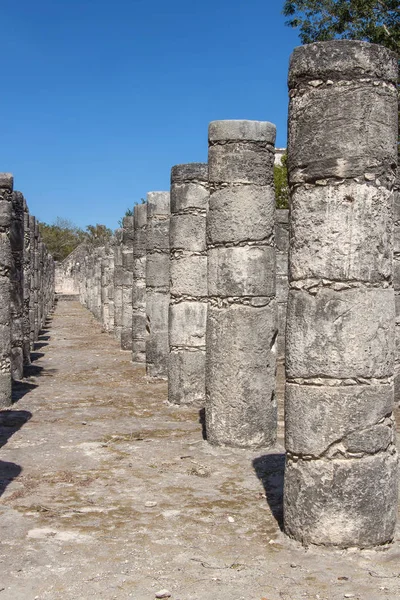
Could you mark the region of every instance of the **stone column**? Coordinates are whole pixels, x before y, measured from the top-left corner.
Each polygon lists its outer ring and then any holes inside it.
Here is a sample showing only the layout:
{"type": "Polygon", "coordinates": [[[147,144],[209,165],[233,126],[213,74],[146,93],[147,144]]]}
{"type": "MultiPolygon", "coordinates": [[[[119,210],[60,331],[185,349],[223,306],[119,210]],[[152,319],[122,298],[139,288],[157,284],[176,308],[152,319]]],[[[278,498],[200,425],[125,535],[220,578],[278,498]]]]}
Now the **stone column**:
{"type": "Polygon", "coordinates": [[[31,271],[31,242],[29,218],[29,212],[27,204],[24,198],[24,238],[23,261],[23,340],[23,360],[25,365],[31,365],[30,352],[30,319],[29,315],[30,299],[31,271]]]}
{"type": "Polygon", "coordinates": [[[105,256],[105,247],[102,246],[95,248],[94,259],[94,290],[95,294],[94,303],[94,315],[96,319],[100,322],[102,321],[102,271],[101,267],[102,265],[102,261],[105,256]]]}
{"type": "Polygon", "coordinates": [[[146,234],[147,212],[147,204],[139,204],[134,206],[134,229],[133,252],[133,276],[132,299],[132,358],[133,362],[142,363],[146,363],[146,256],[146,234]]]}
{"type": "Polygon", "coordinates": [[[117,340],[121,343],[122,321],[123,277],[122,254],[122,229],[117,229],[115,232],[114,261],[114,325],[115,323],[114,334],[117,340]]]}
{"type": "Polygon", "coordinates": [[[104,256],[101,260],[101,321],[105,330],[109,332],[113,330],[113,318],[111,319],[111,311],[110,307],[111,301],[110,287],[113,280],[113,276],[111,264],[111,256],[113,259],[113,247],[108,243],[105,249],[104,256]]]}
{"type": "Polygon", "coordinates": [[[274,242],[275,204],[273,177],[275,126],[268,122],[246,121],[215,121],[209,125],[209,175],[210,197],[207,221],[208,290],[209,300],[207,322],[206,365],[206,420],[207,438],[212,444],[245,447],[271,446],[276,440],[277,412],[275,392],[277,309],[275,295],[275,246],[274,242]]]}
{"type": "Polygon", "coordinates": [[[148,335],[146,341],[146,375],[151,378],[167,378],[168,372],[168,357],[169,353],[168,332],[169,286],[169,234],[170,212],[170,192],[150,192],[147,196],[147,246],[146,269],[146,319],[148,335]]]}
{"type": "Polygon", "coordinates": [[[15,191],[12,196],[12,215],[10,231],[10,240],[12,257],[11,280],[11,371],[13,380],[20,380],[23,376],[23,341],[24,337],[23,330],[23,262],[24,240],[24,199],[22,193],[15,191]]]}
{"type": "Polygon", "coordinates": [[[289,84],[290,91],[288,164],[291,199],[289,277],[286,352],[286,443],[287,455],[284,496],[284,525],[286,533],[301,542],[342,547],[355,546],[363,548],[388,542],[393,538],[397,509],[398,465],[393,415],[394,331],[394,295],[392,281],[393,184],[397,159],[397,57],[382,46],[344,40],[312,44],[295,49],[290,61],[289,84]]]}
{"type": "Polygon", "coordinates": [[[10,406],[12,402],[11,379],[11,291],[10,276],[12,261],[10,239],[10,230],[12,211],[13,178],[11,174],[7,173],[0,173],[0,407],[5,407],[10,406]]]}
{"type": "Polygon", "coordinates": [[[288,209],[276,209],[275,233],[276,251],[276,295],[278,310],[278,327],[277,350],[277,356],[280,362],[285,362],[285,340],[286,318],[288,291],[288,262],[289,240],[289,213],[288,209]]]}
{"type": "Polygon", "coordinates": [[[194,163],[174,166],[171,172],[171,211],[170,234],[170,295],[169,322],[169,341],[168,396],[169,402],[176,404],[194,404],[205,406],[205,345],[207,306],[207,259],[206,236],[206,218],[208,203],[208,164],[194,163]]]}
{"type": "Polygon", "coordinates": [[[108,331],[113,333],[115,324],[114,321],[114,247],[115,241],[114,236],[110,242],[108,253],[108,273],[107,277],[108,285],[108,310],[109,316],[108,331]]]}
{"type": "Polygon", "coordinates": [[[39,305],[40,283],[40,240],[39,223],[35,217],[34,236],[35,240],[34,251],[34,271],[33,284],[34,306],[34,343],[38,340],[40,329],[40,310],[39,305]]]}
{"type": "Polygon", "coordinates": [[[393,259],[394,281],[393,279],[395,295],[395,369],[394,392],[394,398],[395,406],[400,407],[400,172],[399,174],[400,169],[398,167],[394,193],[394,250],[393,259]]]}
{"type": "Polygon", "coordinates": [[[124,350],[128,350],[132,351],[132,297],[133,275],[133,248],[134,226],[134,216],[125,216],[123,219],[123,231],[122,252],[123,274],[122,305],[122,317],[121,348],[124,350]]]}
{"type": "Polygon", "coordinates": [[[29,215],[30,248],[31,263],[30,278],[30,287],[29,310],[30,332],[30,346],[32,351],[34,349],[35,335],[35,275],[36,265],[35,254],[36,240],[35,235],[36,225],[36,221],[35,216],[29,215]]]}
{"type": "Polygon", "coordinates": [[[44,326],[44,292],[45,288],[44,269],[45,247],[39,231],[39,259],[38,282],[38,337],[44,326]]]}

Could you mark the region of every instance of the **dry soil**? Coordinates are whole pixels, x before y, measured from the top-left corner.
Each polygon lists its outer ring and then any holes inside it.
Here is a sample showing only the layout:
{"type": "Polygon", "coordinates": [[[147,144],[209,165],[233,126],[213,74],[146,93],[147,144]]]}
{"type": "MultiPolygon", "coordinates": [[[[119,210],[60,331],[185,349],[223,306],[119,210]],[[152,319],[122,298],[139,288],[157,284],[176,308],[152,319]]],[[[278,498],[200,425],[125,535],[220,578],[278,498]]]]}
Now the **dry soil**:
{"type": "MultiPolygon", "coordinates": [[[[198,409],[168,406],[166,382],[148,383],[142,366],[132,366],[129,353],[121,351],[112,336],[102,331],[91,315],[75,301],[60,301],[47,329],[41,335],[25,380],[15,386],[15,403],[11,409],[0,412],[0,487],[1,501],[0,600],[54,600],[119,599],[153,600],[161,590],[168,590],[173,600],[298,600],[305,598],[379,600],[400,598],[400,532],[392,545],[378,550],[328,550],[314,547],[305,549],[285,537],[280,528],[284,457],[281,421],[279,443],[274,450],[248,451],[211,447],[202,437],[202,416],[198,409]]],[[[280,375],[278,392],[282,398],[283,382],[280,375]]]]}

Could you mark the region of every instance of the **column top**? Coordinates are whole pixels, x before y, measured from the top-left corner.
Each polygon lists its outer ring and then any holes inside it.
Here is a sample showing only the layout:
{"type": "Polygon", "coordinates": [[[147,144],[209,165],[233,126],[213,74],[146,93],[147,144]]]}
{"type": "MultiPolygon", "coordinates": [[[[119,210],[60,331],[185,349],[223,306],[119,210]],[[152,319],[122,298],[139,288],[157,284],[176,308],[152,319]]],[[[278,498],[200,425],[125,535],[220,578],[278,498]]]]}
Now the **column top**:
{"type": "Polygon", "coordinates": [[[171,184],[188,182],[193,181],[197,181],[208,182],[208,163],[188,163],[173,166],[171,170],[171,184]]]}
{"type": "Polygon", "coordinates": [[[10,173],[0,173],[0,188],[7,189],[12,191],[14,182],[13,179],[13,175],[10,173]]]}
{"type": "Polygon", "coordinates": [[[155,215],[170,215],[170,193],[165,191],[157,191],[155,192],[148,192],[147,197],[147,218],[151,217],[155,215]]]}
{"type": "Polygon", "coordinates": [[[137,229],[145,226],[147,221],[147,206],[146,202],[141,204],[136,204],[134,207],[134,228],[137,229]]]}
{"type": "Polygon", "coordinates": [[[362,41],[344,40],[333,40],[309,44],[295,48],[290,58],[289,75],[289,89],[302,80],[308,81],[318,79],[345,80],[367,78],[379,79],[396,84],[398,67],[396,54],[383,46],[362,41]]]}
{"type": "Polygon", "coordinates": [[[124,216],[122,222],[124,230],[125,229],[132,229],[134,224],[134,217],[132,216],[124,216]]]}
{"type": "Polygon", "coordinates": [[[264,121],[236,120],[222,120],[220,121],[213,121],[209,124],[208,135],[210,142],[227,141],[239,141],[266,142],[271,144],[275,144],[276,132],[276,126],[270,122],[264,121]]]}

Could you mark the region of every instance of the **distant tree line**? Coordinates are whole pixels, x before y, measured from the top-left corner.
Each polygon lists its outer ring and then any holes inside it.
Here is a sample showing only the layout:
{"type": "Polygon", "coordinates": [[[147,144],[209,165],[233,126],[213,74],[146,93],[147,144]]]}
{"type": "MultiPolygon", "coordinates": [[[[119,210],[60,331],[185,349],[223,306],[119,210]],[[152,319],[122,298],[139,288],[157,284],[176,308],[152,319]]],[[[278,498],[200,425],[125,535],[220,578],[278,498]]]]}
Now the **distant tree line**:
{"type": "Polygon", "coordinates": [[[69,220],[59,217],[57,217],[53,224],[39,223],[39,227],[42,238],[53,258],[57,261],[63,261],[80,243],[85,243],[92,246],[100,246],[105,244],[112,236],[112,230],[101,224],[92,225],[88,225],[85,230],[78,227],[69,220]]]}

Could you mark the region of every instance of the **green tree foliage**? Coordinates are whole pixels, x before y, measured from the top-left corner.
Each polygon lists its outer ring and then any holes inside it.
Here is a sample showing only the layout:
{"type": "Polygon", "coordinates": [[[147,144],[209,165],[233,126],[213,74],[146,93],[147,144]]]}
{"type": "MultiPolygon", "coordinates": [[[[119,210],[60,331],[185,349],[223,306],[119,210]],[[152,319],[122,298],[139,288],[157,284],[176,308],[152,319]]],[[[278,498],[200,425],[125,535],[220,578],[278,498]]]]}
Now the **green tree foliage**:
{"type": "Polygon", "coordinates": [[[53,258],[57,261],[63,261],[80,243],[85,243],[89,246],[100,246],[105,244],[112,237],[112,231],[104,225],[99,224],[87,226],[85,231],[75,225],[70,221],[58,216],[53,224],[39,223],[39,227],[42,238],[53,258]]]}
{"type": "Polygon", "coordinates": [[[300,29],[300,38],[303,43],[307,43],[330,40],[338,38],[358,40],[362,40],[383,45],[399,54],[400,50],[400,6],[398,0],[286,0],[283,9],[283,14],[288,18],[287,25],[300,29]]]}
{"type": "Polygon", "coordinates": [[[88,225],[84,234],[84,240],[88,245],[93,246],[102,246],[106,244],[111,238],[113,233],[112,230],[101,224],[96,224],[95,226],[92,225],[88,225]]]}
{"type": "Polygon", "coordinates": [[[287,160],[287,155],[283,154],[281,161],[281,165],[277,164],[274,165],[274,180],[275,190],[276,204],[277,208],[289,208],[289,187],[288,183],[287,160]]]}
{"type": "Polygon", "coordinates": [[[57,218],[53,224],[39,223],[39,227],[42,238],[53,258],[57,261],[61,261],[73,251],[84,239],[85,234],[83,230],[79,228],[70,221],[60,217],[57,218]]]}

